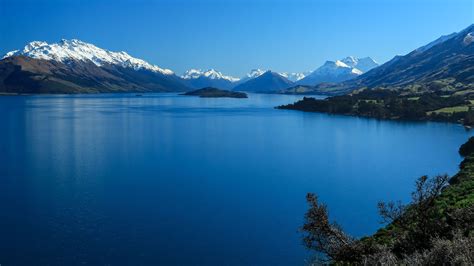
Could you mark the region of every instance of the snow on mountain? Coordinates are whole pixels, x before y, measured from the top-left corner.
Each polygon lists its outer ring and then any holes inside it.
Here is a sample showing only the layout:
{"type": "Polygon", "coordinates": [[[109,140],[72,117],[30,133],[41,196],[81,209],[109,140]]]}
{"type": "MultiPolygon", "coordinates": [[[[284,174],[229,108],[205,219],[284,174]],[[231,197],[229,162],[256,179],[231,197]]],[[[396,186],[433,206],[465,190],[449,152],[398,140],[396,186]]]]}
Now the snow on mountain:
{"type": "MultiPolygon", "coordinates": [[[[417,85],[419,92],[437,90],[440,88],[430,85],[442,80],[443,82],[443,88],[448,87],[456,88],[458,90],[471,89],[474,81],[474,65],[472,62],[472,57],[474,53],[474,45],[471,44],[474,39],[474,24],[472,24],[458,33],[442,36],[431,42],[412,51],[405,55],[399,55],[382,65],[354,79],[344,82],[340,87],[342,92],[347,92],[361,87],[374,88],[381,87],[399,89],[403,89],[414,84],[417,85]]],[[[330,89],[338,89],[334,87],[330,89]]]]}
{"type": "Polygon", "coordinates": [[[232,76],[227,76],[218,71],[212,69],[205,71],[200,70],[202,69],[190,69],[183,73],[181,77],[189,87],[195,88],[199,89],[207,87],[213,87],[221,89],[232,89],[239,80],[238,78],[230,77],[232,76]]]}
{"type": "MultiPolygon", "coordinates": [[[[170,75],[174,74],[171,70],[158,67],[140,59],[131,56],[125,52],[114,52],[102,49],[92,44],[83,42],[76,39],[66,40],[64,39],[57,43],[48,44],[47,42],[37,41],[30,42],[22,49],[9,52],[2,58],[22,55],[37,59],[52,60],[66,63],[71,60],[82,61],[89,61],[98,66],[108,65],[106,64],[117,65],[126,68],[132,68],[136,70],[144,69],[163,74],[170,75]]],[[[362,58],[348,57],[344,59],[335,61],[329,61],[324,65],[309,75],[325,75],[324,80],[328,82],[358,75],[378,65],[375,61],[368,57],[362,58]],[[338,76],[334,79],[329,76],[338,76]]],[[[213,69],[205,71],[198,69],[190,69],[180,77],[186,80],[193,80],[200,79],[199,86],[203,82],[202,79],[219,80],[224,80],[233,83],[242,83],[260,76],[266,72],[266,70],[258,69],[253,69],[241,79],[226,75],[213,69]]],[[[296,73],[282,72],[278,74],[293,82],[305,80],[308,76],[303,73],[296,73]]]]}
{"type": "MultiPolygon", "coordinates": [[[[243,77],[239,79],[231,76],[227,76],[218,71],[212,69],[205,71],[200,70],[202,69],[191,69],[183,73],[181,77],[182,79],[190,81],[191,86],[196,87],[201,87],[206,85],[210,86],[214,85],[226,88],[230,85],[226,84],[213,82],[212,80],[225,80],[231,82],[230,86],[236,86],[244,83],[255,78],[259,77],[269,71],[256,68],[258,69],[253,69],[243,77]],[[206,82],[202,80],[206,78],[210,80],[206,82]],[[197,82],[198,78],[200,82],[197,82]],[[191,81],[196,80],[196,82],[191,81]]],[[[291,81],[296,81],[301,79],[305,77],[305,74],[301,73],[296,73],[284,72],[278,73],[274,72],[274,74],[277,74],[291,81]]]]}
{"type": "Polygon", "coordinates": [[[236,82],[236,86],[240,84],[244,83],[252,79],[256,78],[260,76],[266,72],[267,72],[267,70],[263,70],[258,68],[256,69],[252,69],[251,71],[241,78],[236,82]]]}
{"type": "Polygon", "coordinates": [[[352,73],[356,75],[359,75],[363,73],[362,71],[354,67],[350,66],[342,61],[341,60],[337,60],[335,61],[326,61],[324,65],[317,69],[313,72],[310,74],[325,74],[338,76],[339,75],[347,73],[352,73]]]}
{"type": "Polygon", "coordinates": [[[260,76],[266,72],[267,72],[267,70],[257,69],[253,69],[247,74],[246,75],[246,76],[242,78],[242,80],[246,79],[250,79],[255,78],[260,76]]]}
{"type": "Polygon", "coordinates": [[[167,75],[175,74],[170,69],[164,69],[140,59],[131,56],[125,52],[114,52],[102,49],[92,44],[83,42],[76,39],[66,40],[64,39],[59,42],[50,44],[40,41],[34,41],[29,43],[21,50],[10,51],[3,58],[22,55],[36,59],[52,60],[59,61],[64,63],[71,60],[84,61],[90,61],[99,66],[107,64],[117,65],[126,68],[132,68],[136,70],[143,69],[161,73],[167,75]]]}
{"type": "Polygon", "coordinates": [[[181,78],[186,79],[196,79],[202,76],[203,74],[203,72],[201,70],[197,69],[192,69],[185,71],[181,77],[181,78]]]}
{"type": "Polygon", "coordinates": [[[222,79],[227,80],[231,82],[235,82],[239,80],[240,79],[231,76],[227,76],[216,70],[212,69],[205,71],[203,71],[199,69],[191,69],[187,71],[181,76],[181,78],[189,80],[190,79],[197,79],[203,77],[215,80],[216,79],[222,79]]]}
{"type": "Polygon", "coordinates": [[[297,84],[302,85],[316,85],[320,83],[329,82],[339,82],[353,78],[362,74],[362,71],[356,68],[350,66],[340,60],[335,61],[326,61],[323,65],[312,72],[304,78],[298,81],[297,84]]]}
{"type": "Polygon", "coordinates": [[[349,56],[343,59],[334,61],[326,61],[323,65],[301,79],[297,81],[297,84],[302,85],[316,85],[320,83],[329,83],[340,82],[354,78],[378,66],[378,63],[370,57],[361,58],[357,58],[352,56],[349,56]]]}
{"type": "Polygon", "coordinates": [[[463,44],[467,46],[468,45],[469,45],[474,42],[474,32],[470,32],[468,33],[467,33],[463,40],[463,44]]]}
{"type": "Polygon", "coordinates": [[[15,50],[8,52],[1,58],[3,59],[14,56],[15,55],[19,53],[19,50],[15,50]]]}
{"type": "MultiPolygon", "coordinates": [[[[245,82],[258,77],[269,71],[270,70],[264,70],[257,68],[258,69],[253,69],[243,77],[240,79],[238,83],[241,84],[245,82]]],[[[281,76],[290,81],[295,82],[300,80],[304,78],[308,73],[280,72],[273,72],[281,76]]]]}
{"type": "MultiPolygon", "coordinates": [[[[278,73],[270,71],[264,71],[263,73],[254,78],[250,78],[246,81],[237,85],[233,90],[238,91],[247,91],[265,93],[277,92],[290,87],[294,85],[294,83],[290,81],[278,73]]],[[[254,74],[259,71],[253,71],[254,74]]]]}
{"type": "Polygon", "coordinates": [[[299,81],[299,80],[303,79],[306,75],[306,73],[295,73],[283,72],[278,73],[278,74],[284,77],[293,82],[299,81]]]}
{"type": "Polygon", "coordinates": [[[349,56],[341,60],[344,63],[350,67],[355,68],[363,72],[366,72],[379,65],[376,61],[369,57],[360,58],[352,57],[354,56],[349,56]]]}

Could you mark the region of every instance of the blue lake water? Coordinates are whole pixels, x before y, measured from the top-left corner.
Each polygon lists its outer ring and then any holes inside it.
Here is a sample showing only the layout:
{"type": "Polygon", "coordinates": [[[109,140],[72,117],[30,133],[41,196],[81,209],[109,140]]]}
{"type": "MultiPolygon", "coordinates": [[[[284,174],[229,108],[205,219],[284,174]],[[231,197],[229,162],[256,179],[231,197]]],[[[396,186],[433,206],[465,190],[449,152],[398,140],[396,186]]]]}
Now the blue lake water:
{"type": "Polygon", "coordinates": [[[357,236],[373,233],[379,226],[376,205],[379,200],[409,200],[415,178],[423,174],[456,173],[460,159],[456,149],[472,134],[458,125],[441,123],[418,123],[396,122],[273,109],[277,105],[293,102],[302,97],[277,95],[250,95],[250,99],[206,99],[168,94],[146,94],[140,97],[130,94],[113,95],[81,95],[0,97],[0,265],[75,265],[147,265],[154,264],[177,265],[301,265],[310,254],[302,246],[298,229],[302,224],[306,207],[305,196],[307,192],[316,192],[328,206],[331,216],[339,222],[347,232],[357,236]]]}

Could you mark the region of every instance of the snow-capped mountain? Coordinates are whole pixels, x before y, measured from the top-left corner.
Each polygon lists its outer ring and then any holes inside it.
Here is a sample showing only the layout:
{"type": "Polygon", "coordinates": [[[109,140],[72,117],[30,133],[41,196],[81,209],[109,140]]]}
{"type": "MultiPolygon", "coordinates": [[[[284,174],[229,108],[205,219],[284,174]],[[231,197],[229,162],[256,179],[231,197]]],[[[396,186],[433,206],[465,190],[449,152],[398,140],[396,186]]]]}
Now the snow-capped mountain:
{"type": "Polygon", "coordinates": [[[339,60],[335,61],[327,61],[320,67],[304,78],[297,82],[300,85],[315,85],[321,83],[326,83],[339,82],[350,79],[362,74],[362,71],[352,67],[339,60]]]}
{"type": "Polygon", "coordinates": [[[239,83],[241,83],[245,82],[249,80],[260,76],[266,72],[268,71],[266,70],[258,69],[257,67],[257,69],[253,69],[243,77],[240,79],[239,83]]]}
{"type": "Polygon", "coordinates": [[[460,32],[443,36],[403,56],[396,56],[391,60],[369,72],[355,79],[347,81],[339,85],[347,91],[358,88],[363,87],[371,88],[382,87],[403,88],[416,83],[419,90],[423,88],[429,91],[438,88],[450,88],[461,89],[472,88],[474,81],[474,46],[472,42],[474,39],[474,23],[460,32]],[[442,81],[443,87],[431,85],[436,83],[442,81]]]}
{"type": "Polygon", "coordinates": [[[246,75],[244,78],[249,78],[249,79],[258,77],[259,76],[260,76],[266,72],[268,71],[266,70],[258,69],[257,67],[257,69],[253,69],[247,74],[246,75]]]}
{"type": "Polygon", "coordinates": [[[239,80],[235,82],[234,87],[235,87],[248,81],[258,77],[267,72],[267,70],[263,70],[258,68],[254,69],[253,69],[248,73],[244,76],[239,79],[239,80]]]}
{"type": "Polygon", "coordinates": [[[79,40],[73,39],[50,44],[39,41],[31,42],[21,49],[9,52],[0,61],[0,91],[7,92],[36,93],[85,93],[108,92],[160,92],[185,91],[191,89],[169,69],[164,69],[140,59],[135,58],[124,52],[113,52],[79,40]]]}
{"type": "MultiPolygon", "coordinates": [[[[269,71],[260,69],[256,68],[258,69],[253,69],[243,77],[240,79],[238,83],[241,84],[247,81],[258,77],[267,72],[269,71]]],[[[293,82],[295,82],[304,78],[308,73],[301,73],[281,72],[273,72],[293,82]]]]}
{"type": "Polygon", "coordinates": [[[307,73],[298,73],[282,72],[277,73],[289,80],[293,82],[299,81],[305,77],[307,73]]]}
{"type": "Polygon", "coordinates": [[[378,66],[379,64],[373,59],[369,57],[360,58],[352,57],[354,56],[349,56],[341,60],[342,62],[351,67],[359,70],[364,73],[378,66]]]}
{"type": "Polygon", "coordinates": [[[264,93],[271,93],[278,92],[293,86],[294,83],[284,77],[280,74],[275,72],[270,71],[266,71],[261,74],[253,78],[250,78],[236,86],[233,90],[240,91],[246,91],[264,93]]]}
{"type": "Polygon", "coordinates": [[[322,83],[331,83],[340,82],[354,78],[375,67],[379,65],[377,62],[369,57],[361,58],[357,58],[350,56],[343,59],[334,61],[326,61],[322,66],[318,68],[302,79],[296,82],[300,85],[307,85],[311,86],[316,85],[322,83]]]}
{"type": "Polygon", "coordinates": [[[198,69],[190,69],[184,73],[181,77],[185,82],[188,86],[199,89],[206,87],[214,87],[224,89],[231,89],[239,79],[234,77],[228,76],[216,70],[212,69],[205,71],[198,69]]]}
{"type": "Polygon", "coordinates": [[[239,80],[240,79],[231,76],[227,76],[223,74],[223,73],[216,70],[212,69],[205,71],[203,71],[199,69],[190,69],[185,72],[181,77],[181,78],[186,79],[197,79],[201,77],[205,77],[211,79],[222,79],[227,80],[231,82],[235,82],[239,80]]]}
{"type": "Polygon", "coordinates": [[[118,65],[127,68],[132,68],[135,70],[144,69],[168,75],[172,75],[173,71],[153,65],[141,59],[135,58],[124,52],[114,52],[99,48],[92,44],[75,39],[67,40],[64,39],[57,43],[48,44],[47,42],[39,41],[34,41],[29,43],[22,49],[9,52],[2,59],[21,55],[36,59],[52,60],[64,63],[72,60],[81,61],[90,61],[99,67],[105,64],[118,65]]]}

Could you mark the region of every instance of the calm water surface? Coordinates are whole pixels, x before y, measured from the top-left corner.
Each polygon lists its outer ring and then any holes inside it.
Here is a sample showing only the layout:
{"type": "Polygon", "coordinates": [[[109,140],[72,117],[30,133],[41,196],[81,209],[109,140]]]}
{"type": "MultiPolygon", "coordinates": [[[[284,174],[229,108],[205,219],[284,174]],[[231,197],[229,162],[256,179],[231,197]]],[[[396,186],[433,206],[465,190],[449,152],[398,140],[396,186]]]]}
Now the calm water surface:
{"type": "Polygon", "coordinates": [[[360,236],[374,232],[379,225],[375,203],[381,200],[400,199],[407,202],[415,178],[424,174],[455,173],[460,159],[456,150],[471,134],[458,125],[439,123],[402,123],[272,109],[277,105],[293,102],[302,97],[273,95],[250,95],[250,99],[205,99],[166,94],[146,94],[140,98],[132,94],[118,95],[92,95],[0,97],[0,265],[7,265],[123,265],[165,264],[170,265],[302,265],[309,254],[301,245],[299,231],[306,208],[305,197],[306,192],[316,192],[328,206],[332,217],[338,220],[349,233],[360,236]]]}

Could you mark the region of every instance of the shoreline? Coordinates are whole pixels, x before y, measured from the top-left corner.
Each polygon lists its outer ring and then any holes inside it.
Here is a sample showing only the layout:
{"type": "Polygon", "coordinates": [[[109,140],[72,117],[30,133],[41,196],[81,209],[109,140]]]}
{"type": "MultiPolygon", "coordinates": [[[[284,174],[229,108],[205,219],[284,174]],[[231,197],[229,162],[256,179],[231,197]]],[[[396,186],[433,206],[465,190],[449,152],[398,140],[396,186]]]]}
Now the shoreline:
{"type": "Polygon", "coordinates": [[[395,92],[379,90],[361,92],[357,94],[331,97],[323,99],[317,99],[313,97],[305,97],[301,100],[285,105],[276,106],[275,109],[290,110],[331,114],[369,118],[374,118],[378,120],[418,122],[443,122],[463,125],[467,129],[474,127],[474,101],[469,98],[460,96],[432,94],[424,94],[417,96],[411,96],[401,95],[395,92]]]}
{"type": "Polygon", "coordinates": [[[420,120],[412,119],[413,120],[407,119],[399,119],[381,118],[370,116],[351,114],[335,113],[316,111],[312,111],[296,109],[288,108],[281,108],[281,106],[277,106],[273,108],[279,110],[287,110],[299,112],[324,114],[332,116],[350,117],[357,118],[369,119],[373,120],[391,122],[401,122],[414,123],[418,122],[423,123],[444,123],[462,126],[466,129],[469,130],[473,129],[473,126],[468,125],[464,125],[460,122],[449,121],[443,120],[428,120],[424,119],[420,120]]]}

